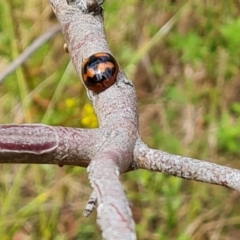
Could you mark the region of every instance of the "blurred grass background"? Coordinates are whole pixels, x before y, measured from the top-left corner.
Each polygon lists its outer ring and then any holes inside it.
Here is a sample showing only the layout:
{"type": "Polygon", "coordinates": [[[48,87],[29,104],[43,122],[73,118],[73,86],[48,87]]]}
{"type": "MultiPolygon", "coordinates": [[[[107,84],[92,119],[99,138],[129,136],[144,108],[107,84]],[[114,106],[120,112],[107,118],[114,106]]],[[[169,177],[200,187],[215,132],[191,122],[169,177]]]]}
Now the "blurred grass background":
{"type": "MultiPolygon", "coordinates": [[[[106,1],[104,5],[106,29],[110,46],[119,63],[136,85],[140,118],[140,130],[144,140],[152,147],[174,153],[211,161],[240,169],[240,16],[240,0],[210,0],[206,1],[194,0],[164,0],[160,1],[122,0],[106,1]]],[[[101,239],[96,222],[96,212],[86,219],[81,215],[91,190],[89,186],[85,169],[42,165],[0,165],[0,239],[28,240],[33,239],[76,240],[101,239]]],[[[122,179],[131,203],[139,239],[219,240],[240,239],[240,194],[235,191],[219,187],[141,170],[123,175],[122,179]]],[[[75,127],[97,127],[97,120],[84,89],[69,61],[69,56],[62,49],[64,41],[62,35],[58,35],[42,46],[22,67],[5,79],[4,83],[0,84],[0,123],[42,123],[75,127]]],[[[47,0],[24,1],[13,0],[0,3],[0,72],[40,35],[57,23],[47,0]]]]}

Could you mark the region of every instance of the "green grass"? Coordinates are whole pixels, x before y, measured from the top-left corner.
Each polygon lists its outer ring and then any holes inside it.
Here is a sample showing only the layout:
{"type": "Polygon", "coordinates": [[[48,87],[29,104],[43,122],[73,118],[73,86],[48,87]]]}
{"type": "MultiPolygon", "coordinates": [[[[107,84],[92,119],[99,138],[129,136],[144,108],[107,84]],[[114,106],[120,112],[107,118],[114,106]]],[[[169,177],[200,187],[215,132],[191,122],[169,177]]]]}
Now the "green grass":
{"type": "MultiPolygon", "coordinates": [[[[110,46],[119,63],[136,85],[140,117],[140,130],[144,140],[152,147],[173,153],[203,159],[240,169],[240,94],[240,57],[240,7],[238,1],[180,1],[107,1],[104,5],[106,29],[110,46]]],[[[81,215],[91,190],[87,178],[86,170],[75,167],[63,167],[39,165],[0,165],[0,239],[54,239],[58,240],[71,239],[102,239],[96,223],[96,212],[86,219],[81,215]]],[[[176,178],[162,174],[149,172],[142,170],[122,175],[122,179],[131,203],[139,239],[177,239],[181,240],[204,239],[237,239],[240,234],[239,193],[225,188],[176,178]]],[[[69,56],[61,49],[64,42],[62,35],[58,35],[39,49],[21,68],[7,78],[0,88],[0,123],[31,123],[43,122],[47,124],[77,127],[93,127],[97,124],[84,89],[75,72],[69,65],[69,56]]],[[[6,4],[0,3],[0,71],[30,44],[38,36],[51,26],[57,23],[47,2],[42,0],[24,1],[13,0],[6,4]]]]}

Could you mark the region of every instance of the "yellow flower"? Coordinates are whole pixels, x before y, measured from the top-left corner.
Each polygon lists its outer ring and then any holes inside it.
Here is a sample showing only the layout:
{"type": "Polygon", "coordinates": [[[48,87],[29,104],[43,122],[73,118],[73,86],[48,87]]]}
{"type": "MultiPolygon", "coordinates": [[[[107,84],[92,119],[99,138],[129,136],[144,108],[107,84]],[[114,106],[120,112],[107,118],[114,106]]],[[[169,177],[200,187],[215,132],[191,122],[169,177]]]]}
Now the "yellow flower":
{"type": "Polygon", "coordinates": [[[83,108],[82,118],[81,121],[82,125],[86,126],[87,127],[94,128],[98,127],[98,121],[93,108],[91,104],[87,103],[86,103],[83,108]]]}
{"type": "Polygon", "coordinates": [[[77,102],[75,98],[70,98],[66,100],[65,103],[67,108],[71,108],[75,107],[77,102]]]}

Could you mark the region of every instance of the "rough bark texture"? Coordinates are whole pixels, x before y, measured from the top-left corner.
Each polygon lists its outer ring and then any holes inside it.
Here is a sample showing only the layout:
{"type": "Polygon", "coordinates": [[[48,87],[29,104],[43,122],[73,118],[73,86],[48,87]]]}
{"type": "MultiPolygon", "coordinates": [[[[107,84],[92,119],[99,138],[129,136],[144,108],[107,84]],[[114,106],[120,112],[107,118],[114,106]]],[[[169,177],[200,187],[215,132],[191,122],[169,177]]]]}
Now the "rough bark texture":
{"type": "MultiPolygon", "coordinates": [[[[136,140],[138,136],[138,120],[135,88],[132,83],[125,75],[120,68],[116,83],[106,90],[98,94],[87,89],[88,95],[92,101],[99,120],[99,129],[103,135],[107,135],[108,137],[99,141],[101,143],[96,152],[96,145],[92,150],[96,153],[93,158],[88,168],[89,174],[89,179],[97,198],[98,206],[97,210],[98,214],[98,222],[103,232],[103,238],[108,239],[136,239],[135,231],[130,209],[122,186],[119,180],[119,174],[127,171],[132,168],[133,160],[133,151],[136,140]]],[[[55,13],[62,27],[66,42],[76,70],[81,77],[81,65],[85,59],[97,52],[105,52],[110,53],[107,42],[103,24],[103,18],[101,14],[94,15],[88,14],[83,14],[76,6],[71,7],[62,1],[55,1],[51,1],[55,13]]]]}
{"type": "Polygon", "coordinates": [[[136,162],[137,168],[148,169],[154,171],[159,171],[171,175],[179,177],[190,180],[193,180],[225,186],[240,191],[240,171],[238,170],[216,164],[187,157],[176,155],[171,154],[159,150],[153,149],[148,148],[140,139],[136,145],[135,152],[136,162]]]}
{"type": "MultiPolygon", "coordinates": [[[[97,199],[98,222],[103,233],[103,239],[136,239],[135,229],[130,208],[122,186],[119,180],[119,174],[139,168],[161,172],[183,178],[226,186],[240,191],[240,171],[215,164],[190,158],[174,155],[158,150],[148,148],[141,140],[138,130],[138,117],[135,88],[131,82],[120,68],[116,83],[106,90],[98,94],[87,90],[89,98],[91,99],[99,120],[100,127],[96,129],[76,129],[64,127],[54,127],[43,125],[0,125],[0,163],[28,163],[70,165],[88,167],[89,179],[94,191],[90,198],[85,215],[89,215],[97,199]]],[[[50,0],[53,9],[61,25],[76,72],[81,76],[81,65],[84,59],[97,52],[106,52],[110,54],[104,30],[102,12],[95,15],[85,13],[89,2],[96,4],[96,0],[78,0],[78,5],[68,5],[66,0],[50,0]],[[83,8],[83,13],[78,7],[83,8]]]]}

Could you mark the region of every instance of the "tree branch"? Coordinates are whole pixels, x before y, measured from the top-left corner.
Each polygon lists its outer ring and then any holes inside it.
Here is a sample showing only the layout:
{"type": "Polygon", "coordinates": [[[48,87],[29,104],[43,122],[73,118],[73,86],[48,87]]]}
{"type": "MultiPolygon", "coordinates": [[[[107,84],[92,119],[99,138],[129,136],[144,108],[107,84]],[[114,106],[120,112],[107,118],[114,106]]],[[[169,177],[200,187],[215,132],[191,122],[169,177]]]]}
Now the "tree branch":
{"type": "Polygon", "coordinates": [[[88,168],[89,175],[89,179],[92,186],[97,197],[98,205],[97,211],[98,215],[98,222],[103,232],[102,235],[104,239],[135,239],[135,226],[132,218],[132,214],[129,205],[128,201],[125,195],[124,190],[119,180],[119,161],[121,161],[121,155],[111,150],[110,151],[106,151],[102,154],[98,154],[97,157],[93,158],[88,168]]]}
{"type": "MultiPolygon", "coordinates": [[[[90,90],[86,89],[89,97],[92,101],[99,120],[99,126],[101,131],[110,133],[107,139],[101,141],[101,147],[98,152],[92,159],[89,169],[89,179],[96,194],[97,198],[98,206],[97,210],[98,214],[98,222],[103,232],[103,237],[107,239],[120,239],[124,236],[128,239],[135,239],[134,226],[129,207],[123,190],[118,177],[119,173],[125,172],[132,169],[134,144],[138,136],[138,119],[135,88],[132,83],[125,75],[120,68],[115,84],[106,90],[98,94],[90,90]]],[[[103,18],[101,14],[95,15],[83,14],[76,5],[69,5],[63,0],[49,0],[62,27],[65,38],[73,63],[80,77],[82,64],[85,59],[94,54],[100,52],[111,53],[108,47],[103,24],[103,18]]]]}
{"type": "Polygon", "coordinates": [[[91,157],[95,155],[97,150],[99,147],[98,142],[103,139],[103,134],[107,134],[105,137],[107,138],[108,133],[104,133],[97,129],[80,129],[57,127],[53,127],[41,124],[31,124],[16,125],[12,124],[10,125],[0,125],[0,163],[26,163],[45,164],[72,165],[84,167],[88,166],[91,157]]]}
{"type": "Polygon", "coordinates": [[[224,186],[240,191],[240,171],[235,169],[208,162],[187,157],[176,155],[171,154],[158,150],[149,148],[139,139],[134,150],[136,162],[136,167],[139,168],[162,172],[171,175],[183,178],[185,179],[198,181],[224,186]]]}

